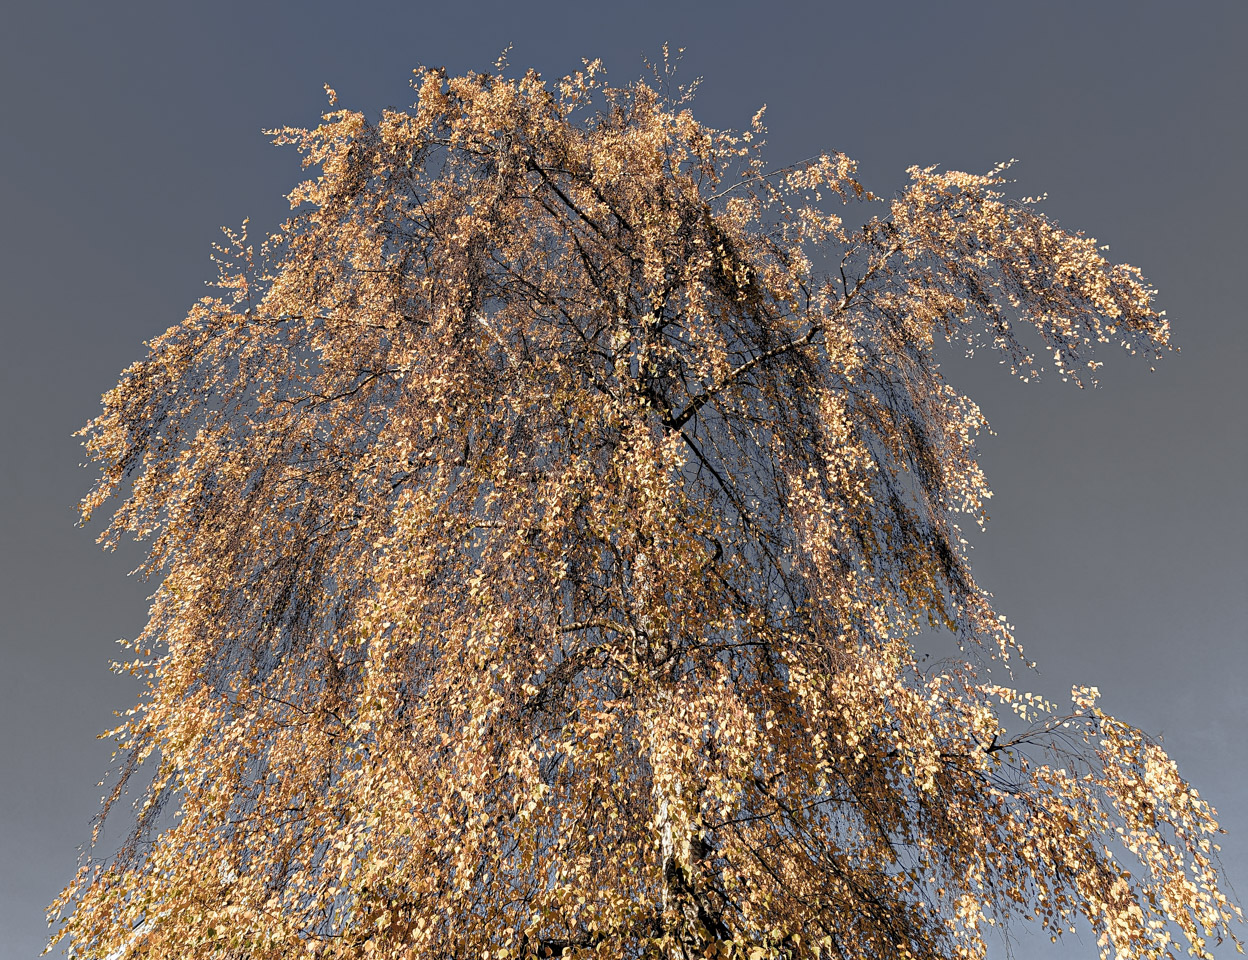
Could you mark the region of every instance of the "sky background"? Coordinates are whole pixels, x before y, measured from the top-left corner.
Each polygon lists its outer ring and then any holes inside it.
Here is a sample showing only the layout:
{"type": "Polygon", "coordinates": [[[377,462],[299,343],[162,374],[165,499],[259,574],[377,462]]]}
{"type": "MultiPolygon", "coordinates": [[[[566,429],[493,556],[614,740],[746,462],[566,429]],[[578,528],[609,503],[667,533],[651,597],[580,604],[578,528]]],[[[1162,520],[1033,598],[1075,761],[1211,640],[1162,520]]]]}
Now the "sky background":
{"type": "MultiPolygon", "coordinates": [[[[221,228],[250,216],[255,234],[277,227],[299,172],[297,154],[270,146],[262,128],[316,123],[329,82],[343,106],[368,112],[411,104],[410,72],[417,64],[486,70],[510,42],[512,66],[555,78],[601,56],[614,83],[637,78],[665,41],[684,47],[683,78],[705,77],[694,111],[713,126],[742,127],[765,102],[770,156],[777,164],[836,149],[858,159],[864,184],[888,195],[913,163],[979,171],[1013,157],[1020,194],[1049,193],[1048,214],[1113,246],[1110,256],[1142,266],[1169,312],[1180,349],[1156,366],[1107,350],[1099,390],[1078,390],[1056,379],[1022,385],[986,356],[946,363],[947,375],[979,401],[997,434],[983,439],[982,458],[996,493],[987,532],[973,535],[975,567],[1041,671],[1019,685],[1065,700],[1073,681],[1100,686],[1105,709],[1157,735],[1221,815],[1227,879],[1248,897],[1248,545],[1245,287],[1248,3],[733,3],[250,3],[9,4],[0,18],[0,857],[0,960],[32,959],[44,945],[43,908],[72,877],[111,751],[94,737],[136,698],[134,683],[109,673],[114,639],[140,631],[152,586],[127,577],[139,553],[104,554],[75,522],[74,506],[93,481],[73,432],[99,409],[99,398],[150,338],[179,320],[213,272],[207,255],[221,228]]],[[[1054,947],[1020,929],[1013,946],[1018,958],[1095,958],[1090,936],[1054,947]]]]}

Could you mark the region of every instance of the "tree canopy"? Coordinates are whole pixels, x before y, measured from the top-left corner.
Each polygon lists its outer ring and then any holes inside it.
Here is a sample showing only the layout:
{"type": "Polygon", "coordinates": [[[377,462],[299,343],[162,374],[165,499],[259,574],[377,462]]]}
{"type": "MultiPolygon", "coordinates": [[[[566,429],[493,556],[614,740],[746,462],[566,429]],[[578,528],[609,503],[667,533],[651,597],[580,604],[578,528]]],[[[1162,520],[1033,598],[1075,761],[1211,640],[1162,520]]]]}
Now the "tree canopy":
{"type": "Polygon", "coordinates": [[[655,81],[608,87],[596,62],[553,84],[529,74],[417,72],[415,106],[371,120],[334,102],[318,128],[274,130],[276,142],[296,145],[313,175],[291,192],[292,218],[257,248],[241,230],[218,249],[219,285],[125,372],[84,434],[101,479],[82,505],[83,522],[108,509],[107,543],[132,534],[151,546],[144,572],[158,579],[148,624],[123,668],[145,679],[147,692],[114,732],[123,759],[103,812],[117,816],[128,782],[138,794],[131,834],[119,851],[88,856],[51,914],[78,956],[454,958],[556,956],[778,958],[983,957],[989,926],[1027,917],[1056,937],[1084,917],[1106,956],[1162,957],[1224,941],[1237,910],[1217,888],[1215,815],[1154,740],[1097,708],[1095,688],[1076,688],[1066,708],[999,682],[1022,651],[970,569],[960,523],[982,523],[989,491],[975,457],[981,410],[946,381],[933,357],[943,341],[1000,352],[1023,378],[1044,363],[1077,383],[1091,378],[1105,343],[1152,355],[1167,350],[1169,328],[1141,274],[1007,194],[1005,168],[980,175],[917,168],[891,201],[872,197],[839,153],[776,169],[764,160],[761,117],[742,133],[713,130],[693,118],[687,90],[655,81]],[[950,631],[964,655],[932,665],[915,648],[926,631],[950,631]]]}

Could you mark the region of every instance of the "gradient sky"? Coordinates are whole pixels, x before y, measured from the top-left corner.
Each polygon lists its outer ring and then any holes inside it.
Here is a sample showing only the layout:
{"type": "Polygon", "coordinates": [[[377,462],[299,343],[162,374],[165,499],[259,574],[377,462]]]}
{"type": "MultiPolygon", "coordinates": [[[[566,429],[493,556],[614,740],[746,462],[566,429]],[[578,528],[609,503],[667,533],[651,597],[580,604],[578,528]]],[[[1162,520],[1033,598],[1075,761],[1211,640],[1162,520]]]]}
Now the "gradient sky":
{"type": "MultiPolygon", "coordinates": [[[[1100,390],[1014,381],[987,356],[946,364],[948,376],[980,402],[998,436],[983,438],[983,460],[996,492],[987,532],[973,537],[975,570],[1008,615],[1041,674],[1019,684],[1064,700],[1073,681],[1100,686],[1105,709],[1163,738],[1183,772],[1222,813],[1227,878],[1248,898],[1248,556],[1245,285],[1248,3],[808,3],[778,2],[250,3],[9,4],[0,21],[0,324],[0,960],[32,959],[44,945],[43,907],[72,876],[111,750],[93,738],[135,699],[134,685],[108,672],[116,638],[139,631],[152,587],[127,577],[138,552],[102,553],[75,523],[74,505],[92,482],[73,434],[147,339],[179,320],[212,273],[208,255],[219,228],[250,217],[256,233],[276,227],[299,171],[296,153],[268,146],[263,127],[315,123],[329,82],[343,106],[368,112],[411,103],[410,70],[419,64],[486,70],[509,42],[511,64],[557,77],[598,56],[616,83],[637,77],[665,40],[687,48],[682,74],[706,77],[694,110],[713,126],[742,126],[766,102],[771,158],[784,163],[832,148],[857,158],[867,187],[888,194],[912,163],[980,171],[1015,156],[1021,193],[1048,192],[1047,213],[1112,245],[1111,256],[1139,265],[1160,292],[1181,349],[1149,373],[1147,363],[1107,350],[1100,390]]],[[[1021,930],[1013,952],[1018,957],[1095,958],[1090,936],[1053,948],[1021,930]]]]}

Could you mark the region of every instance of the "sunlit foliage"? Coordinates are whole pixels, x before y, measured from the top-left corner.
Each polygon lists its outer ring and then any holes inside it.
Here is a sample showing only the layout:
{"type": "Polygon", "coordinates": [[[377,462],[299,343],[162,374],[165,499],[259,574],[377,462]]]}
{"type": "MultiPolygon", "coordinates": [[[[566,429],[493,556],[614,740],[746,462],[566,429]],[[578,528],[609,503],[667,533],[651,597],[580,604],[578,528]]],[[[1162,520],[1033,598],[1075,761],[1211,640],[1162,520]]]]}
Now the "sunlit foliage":
{"type": "Polygon", "coordinates": [[[990,926],[1025,916],[1056,937],[1084,917],[1106,956],[1162,957],[1226,941],[1236,912],[1216,887],[1214,814],[1154,741],[1097,709],[1091,688],[1063,708],[999,683],[1024,662],[1007,624],[972,577],[958,523],[982,523],[988,490],[975,458],[981,411],[942,378],[933,351],[944,340],[998,352],[1023,378],[1046,365],[1083,382],[1103,343],[1153,355],[1166,349],[1169,329],[1139,273],[1005,193],[1004,169],[976,175],[917,168],[889,203],[868,195],[841,154],[772,169],[761,153],[762,119],[736,135],[702,126],[666,79],[611,89],[593,62],[569,78],[418,71],[415,107],[371,120],[335,105],[316,129],[274,131],[301,151],[312,176],[291,193],[292,218],[260,247],[233,233],[219,251],[220,286],[128,368],[84,436],[102,476],[81,513],[113,512],[103,539],[144,538],[159,589],[128,664],[148,689],[114,733],[124,761],[105,806],[114,816],[128,779],[140,794],[132,836],[115,855],[90,856],[53,909],[58,931],[81,957],[500,957],[981,958],[990,926]],[[930,666],[914,646],[930,630],[952,632],[964,657],[930,666]]]}

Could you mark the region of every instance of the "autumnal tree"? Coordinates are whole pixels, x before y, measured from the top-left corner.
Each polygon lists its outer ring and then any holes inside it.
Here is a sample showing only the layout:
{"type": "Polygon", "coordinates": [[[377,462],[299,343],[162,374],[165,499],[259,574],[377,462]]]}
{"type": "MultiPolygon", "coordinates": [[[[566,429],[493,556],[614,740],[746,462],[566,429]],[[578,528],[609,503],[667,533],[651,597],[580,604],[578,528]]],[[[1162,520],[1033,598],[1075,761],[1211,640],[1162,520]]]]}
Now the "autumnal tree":
{"type": "Polygon", "coordinates": [[[146,693],[114,732],[123,761],[104,814],[135,784],[134,828],[118,852],[89,856],[51,914],[78,956],[418,958],[534,957],[982,958],[989,925],[1027,917],[1056,938],[1083,917],[1107,957],[1170,957],[1183,946],[1207,957],[1240,912],[1217,890],[1214,813],[1154,741],[1095,707],[1095,688],[1076,688],[1066,709],[992,680],[1022,659],[1009,627],[971,575],[958,522],[982,523],[988,490],[975,457],[981,411],[945,381],[932,357],[945,340],[1002,351],[1020,377],[1036,373],[1038,353],[1066,379],[1087,379],[1092,348],[1113,341],[1150,355],[1166,350],[1169,329],[1137,269],[1109,264],[1093,241],[1004,196],[1004,169],[980,175],[911,168],[909,184],[886,204],[865,192],[840,154],[772,170],[762,158],[760,118],[738,135],[702,126],[688,111],[689,90],[656,82],[609,88],[596,62],[551,85],[537,75],[417,73],[418,103],[371,122],[334,104],[315,130],[274,130],[316,173],[291,193],[292,219],[257,249],[242,230],[219,249],[220,295],[202,300],[127,370],[83,433],[102,477],[81,508],[84,522],[117,498],[105,542],[131,534],[151,545],[144,572],[159,578],[148,624],[124,668],[146,680],[146,693]],[[951,631],[964,656],[931,667],[915,649],[929,629],[951,631]],[[852,230],[840,217],[848,202],[867,213],[852,230]]]}

